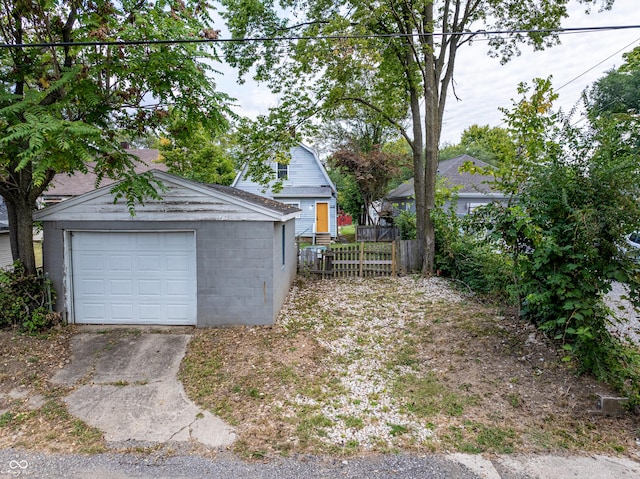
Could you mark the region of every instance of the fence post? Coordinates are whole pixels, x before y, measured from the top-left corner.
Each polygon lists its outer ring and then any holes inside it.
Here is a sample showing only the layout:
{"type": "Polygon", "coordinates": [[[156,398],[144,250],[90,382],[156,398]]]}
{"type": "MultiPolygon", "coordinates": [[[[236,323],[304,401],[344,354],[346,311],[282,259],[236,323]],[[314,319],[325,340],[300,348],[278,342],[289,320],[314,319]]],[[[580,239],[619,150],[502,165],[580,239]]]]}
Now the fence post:
{"type": "Polygon", "coordinates": [[[397,274],[396,268],[397,266],[396,259],[396,241],[395,239],[392,243],[392,276],[396,278],[397,274]]]}
{"type": "Polygon", "coordinates": [[[364,252],[364,242],[360,242],[360,246],[359,263],[359,277],[363,277],[363,272],[364,252]]]}

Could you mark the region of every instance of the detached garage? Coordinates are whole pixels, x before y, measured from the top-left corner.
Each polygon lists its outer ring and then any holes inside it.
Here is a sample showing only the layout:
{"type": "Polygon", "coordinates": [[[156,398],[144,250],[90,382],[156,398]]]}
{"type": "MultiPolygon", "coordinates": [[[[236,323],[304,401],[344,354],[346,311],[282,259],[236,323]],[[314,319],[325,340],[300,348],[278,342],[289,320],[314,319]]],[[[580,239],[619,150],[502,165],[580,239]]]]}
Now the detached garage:
{"type": "Polygon", "coordinates": [[[152,172],[166,187],[162,200],[150,200],[136,207],[136,216],[130,216],[126,203],[114,203],[111,185],[57,204],[36,212],[35,219],[42,222],[44,233],[44,266],[57,292],[57,309],[65,314],[69,322],[84,324],[138,324],[217,326],[237,324],[253,325],[273,323],[285,299],[296,273],[295,218],[300,212],[297,208],[229,187],[197,183],[160,171],[152,172]]]}

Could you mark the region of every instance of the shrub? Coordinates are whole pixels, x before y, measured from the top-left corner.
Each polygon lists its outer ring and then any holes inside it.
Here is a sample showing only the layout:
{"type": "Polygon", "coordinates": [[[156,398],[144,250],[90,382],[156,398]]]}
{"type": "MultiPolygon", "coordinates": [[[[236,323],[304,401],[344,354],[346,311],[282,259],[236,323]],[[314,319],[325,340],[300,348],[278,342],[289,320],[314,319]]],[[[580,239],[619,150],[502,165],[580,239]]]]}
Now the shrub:
{"type": "Polygon", "coordinates": [[[411,240],[416,239],[416,214],[405,210],[400,213],[394,220],[400,231],[401,239],[404,240],[411,240]]]}
{"type": "Polygon", "coordinates": [[[26,274],[21,263],[15,262],[12,270],[0,271],[0,309],[3,313],[0,317],[0,328],[13,327],[25,332],[32,334],[52,326],[60,319],[59,313],[50,312],[49,302],[53,300],[53,292],[49,280],[44,277],[26,274]]]}
{"type": "Polygon", "coordinates": [[[434,215],[435,236],[436,242],[435,263],[436,269],[445,275],[462,282],[476,293],[492,296],[500,300],[507,299],[511,280],[510,276],[513,264],[510,258],[502,253],[493,242],[487,240],[486,236],[473,232],[471,228],[474,217],[458,218],[453,209],[446,211],[438,209],[434,215]]]}

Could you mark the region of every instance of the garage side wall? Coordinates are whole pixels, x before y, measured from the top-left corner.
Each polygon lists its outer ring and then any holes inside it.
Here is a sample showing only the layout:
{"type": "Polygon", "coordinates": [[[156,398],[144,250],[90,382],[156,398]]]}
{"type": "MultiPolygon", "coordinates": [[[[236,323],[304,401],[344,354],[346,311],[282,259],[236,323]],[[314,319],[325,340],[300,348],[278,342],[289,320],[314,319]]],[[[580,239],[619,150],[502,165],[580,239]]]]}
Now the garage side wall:
{"type": "Polygon", "coordinates": [[[295,241],[295,221],[291,220],[286,223],[275,223],[274,230],[274,249],[273,254],[275,263],[273,283],[274,285],[274,300],[275,304],[273,321],[276,320],[280,310],[285,301],[297,273],[297,247],[295,241]]]}
{"type": "Polygon", "coordinates": [[[203,224],[197,235],[198,289],[198,326],[253,325],[272,324],[275,313],[273,283],[273,222],[241,222],[207,222],[203,224]]]}
{"type": "Polygon", "coordinates": [[[49,278],[56,295],[56,299],[54,309],[59,312],[67,313],[66,309],[65,298],[66,294],[64,280],[64,258],[63,254],[64,248],[64,233],[58,222],[43,222],[43,271],[49,274],[49,278]]]}

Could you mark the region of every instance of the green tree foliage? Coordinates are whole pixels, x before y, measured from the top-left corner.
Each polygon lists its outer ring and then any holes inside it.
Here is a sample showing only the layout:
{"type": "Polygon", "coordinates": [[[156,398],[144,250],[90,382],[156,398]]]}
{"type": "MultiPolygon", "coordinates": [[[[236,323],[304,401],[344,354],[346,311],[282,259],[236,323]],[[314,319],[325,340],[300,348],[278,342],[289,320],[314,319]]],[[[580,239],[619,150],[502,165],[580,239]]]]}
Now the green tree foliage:
{"type": "Polygon", "coordinates": [[[337,186],[339,194],[339,202],[342,208],[341,197],[345,202],[346,208],[360,224],[371,224],[369,211],[375,201],[381,199],[390,188],[390,184],[402,176],[403,167],[410,166],[410,157],[405,150],[400,149],[391,141],[397,133],[377,115],[356,104],[352,109],[344,107],[337,112],[340,116],[322,125],[317,132],[317,142],[329,148],[331,155],[328,159],[328,165],[335,171],[339,171],[346,180],[344,186],[350,189],[341,194],[341,188],[337,186]]]}
{"type": "Polygon", "coordinates": [[[212,69],[203,60],[215,60],[215,55],[196,43],[124,44],[128,42],[198,38],[210,31],[211,22],[206,4],[199,0],[145,0],[114,2],[108,0],[36,1],[19,0],[0,2],[0,42],[9,46],[0,49],[0,191],[6,202],[9,215],[13,256],[23,263],[28,274],[36,271],[32,242],[32,214],[38,198],[56,173],[95,170],[99,182],[106,177],[124,180],[114,193],[125,200],[132,211],[136,202],[147,196],[157,195],[157,187],[148,176],[134,174],[134,158],[119,147],[120,141],[143,137],[161,128],[170,117],[169,107],[183,116],[188,124],[199,121],[206,127],[224,122],[227,97],[216,92],[208,73],[212,69]],[[82,42],[99,42],[88,47],[82,42]]]}
{"type": "Polygon", "coordinates": [[[568,357],[577,357],[581,369],[613,383],[636,401],[640,400],[640,360],[612,338],[607,328],[611,315],[616,313],[607,308],[603,299],[610,290],[613,281],[623,282],[630,287],[629,297],[640,305],[638,265],[633,256],[622,253],[623,236],[640,225],[640,168],[635,140],[640,133],[640,122],[631,116],[615,121],[601,121],[582,129],[572,126],[570,119],[551,113],[550,99],[555,97],[548,81],[538,80],[533,90],[520,86],[522,97],[506,117],[512,136],[518,139],[519,153],[511,165],[513,174],[509,180],[506,167],[495,186],[509,194],[518,196],[517,205],[487,207],[479,217],[484,228],[500,241],[500,247],[511,253],[521,314],[562,343],[568,357]]]}
{"type": "MultiPolygon", "coordinates": [[[[435,249],[433,217],[439,144],[445,104],[453,76],[458,49],[473,42],[479,35],[472,32],[486,30],[542,30],[537,32],[488,36],[490,52],[504,62],[519,52],[518,45],[526,42],[538,50],[557,43],[559,37],[549,32],[567,16],[567,0],[386,0],[374,3],[367,0],[290,2],[266,0],[220,0],[233,38],[264,37],[272,40],[261,43],[229,43],[226,53],[227,60],[244,75],[253,70],[256,79],[267,83],[273,91],[281,95],[281,105],[265,116],[263,140],[276,131],[296,131],[313,116],[325,121],[345,105],[362,105],[396,128],[411,148],[416,192],[417,235],[424,253],[423,271],[432,272],[435,249]],[[287,43],[276,40],[287,36],[301,39],[287,43]]],[[[593,4],[609,9],[614,0],[575,0],[588,8],[593,4]]]]}
{"type": "Polygon", "coordinates": [[[402,240],[416,240],[416,217],[414,213],[404,210],[397,216],[395,220],[395,225],[400,229],[400,235],[402,240]]]}
{"type": "Polygon", "coordinates": [[[24,268],[21,263],[17,262],[12,270],[0,270],[0,309],[2,313],[0,320],[0,328],[14,328],[27,333],[34,333],[52,326],[61,320],[60,314],[50,311],[51,303],[55,298],[48,279],[25,273],[24,268]]]}
{"type": "Polygon", "coordinates": [[[172,122],[166,131],[168,136],[162,136],[158,142],[161,159],[169,168],[170,172],[191,180],[224,185],[230,185],[235,177],[235,169],[232,161],[223,142],[224,138],[216,140],[216,131],[205,127],[200,123],[188,125],[181,117],[172,122]]]}
{"type": "Polygon", "coordinates": [[[497,165],[503,161],[507,161],[515,155],[515,145],[511,139],[506,129],[498,127],[491,128],[487,125],[483,126],[473,125],[463,131],[459,144],[447,145],[440,150],[440,161],[451,159],[462,155],[467,154],[492,165],[497,165]]]}
{"type": "Polygon", "coordinates": [[[369,212],[375,201],[381,199],[387,191],[390,181],[399,174],[399,166],[401,158],[383,151],[379,145],[372,145],[370,150],[364,152],[358,143],[354,141],[334,153],[328,160],[331,167],[349,173],[358,189],[359,194],[362,200],[362,205],[364,213],[365,224],[371,224],[371,218],[369,212]]]}
{"type": "Polygon", "coordinates": [[[589,113],[591,118],[596,118],[607,115],[636,114],[640,113],[640,47],[636,47],[633,51],[624,54],[625,63],[619,69],[610,71],[593,85],[588,94],[589,113]]]}
{"type": "Polygon", "coordinates": [[[357,184],[352,174],[335,168],[330,168],[328,171],[329,176],[336,186],[337,192],[337,200],[339,208],[352,217],[355,222],[360,223],[363,213],[363,201],[357,184]]]}

